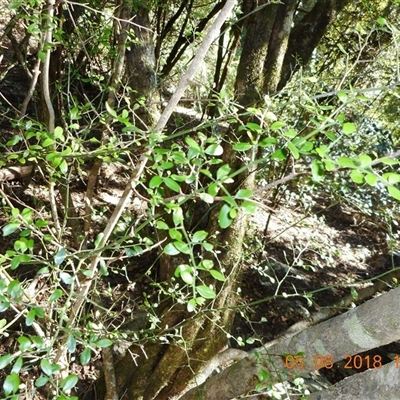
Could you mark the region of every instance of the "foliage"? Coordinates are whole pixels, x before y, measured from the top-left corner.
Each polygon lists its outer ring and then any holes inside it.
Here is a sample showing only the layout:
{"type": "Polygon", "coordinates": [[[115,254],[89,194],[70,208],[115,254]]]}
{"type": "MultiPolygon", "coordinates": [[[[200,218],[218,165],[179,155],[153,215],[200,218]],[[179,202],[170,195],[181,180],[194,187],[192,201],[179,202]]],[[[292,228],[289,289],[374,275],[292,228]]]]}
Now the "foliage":
{"type": "MultiPolygon", "coordinates": [[[[146,340],[163,343],[179,342],[181,331],[163,327],[157,309],[184,306],[180,311],[192,320],[208,312],[218,312],[213,306],[230,279],[221,255],[232,244],[220,242],[220,234],[243,218],[254,213],[258,205],[251,188],[242,187],[242,175],[257,170],[259,181],[271,190],[292,164],[294,172],[282,184],[298,179],[297,193],[327,190],[344,201],[356,202],[367,212],[385,213],[400,200],[398,160],[390,155],[399,143],[399,134],[389,110],[396,108],[398,95],[389,76],[390,61],[380,69],[371,63],[369,70],[368,93],[350,72],[357,64],[357,57],[376,48],[369,42],[374,35],[383,35],[387,41],[385,55],[390,53],[388,34],[395,44],[398,32],[390,19],[378,19],[371,28],[370,21],[348,28],[362,43],[360,48],[347,49],[339,41],[335,49],[335,62],[326,70],[327,54],[337,37],[335,32],[323,42],[310,66],[296,75],[282,92],[266,96],[257,104],[243,108],[233,97],[232,76],[228,76],[228,88],[212,94],[206,106],[220,116],[187,127],[183,124],[161,133],[137,125],[139,109],[150,107],[142,97],[134,102],[135,89],[121,83],[123,75],[111,79],[118,60],[117,25],[110,6],[100,12],[98,2],[92,2],[88,8],[77,7],[73,18],[60,15],[48,22],[54,25],[54,48],[65,55],[55,79],[56,125],[54,129],[34,113],[11,120],[15,132],[1,148],[1,164],[35,164],[37,168],[37,185],[46,198],[37,197],[35,207],[15,203],[13,197],[2,190],[2,232],[6,249],[0,256],[0,311],[6,316],[0,320],[0,332],[5,336],[12,335],[19,326],[18,347],[0,357],[4,395],[17,399],[25,371],[37,370],[34,387],[50,387],[57,399],[73,399],[78,377],[63,362],[88,365],[106,348],[123,344],[143,346],[146,340]],[[121,175],[132,172],[144,152],[148,161],[136,194],[143,210],[130,209],[116,220],[110,240],[103,241],[103,226],[111,214],[111,206],[94,203],[87,192],[87,210],[81,200],[75,208],[77,186],[90,177],[92,164],[98,162],[121,175]],[[140,300],[128,299],[127,314],[117,308],[106,278],[111,274],[121,274],[133,285],[127,271],[134,262],[140,263],[147,255],[149,262],[144,273],[157,293],[144,293],[140,300]],[[173,258],[173,275],[161,282],[157,270],[159,258],[173,258]],[[92,290],[79,310],[73,309],[80,287],[88,280],[92,280],[92,290]],[[144,322],[125,331],[122,326],[128,319],[135,320],[132,308],[143,310],[146,316],[144,322]],[[231,158],[242,162],[237,170],[227,158],[231,149],[231,158]],[[234,136],[226,136],[227,125],[236,127],[234,136]],[[99,271],[90,268],[96,257],[99,261],[99,271]],[[339,85],[330,76],[342,76],[339,85]],[[80,29],[67,23],[81,22],[80,29]],[[208,222],[209,215],[217,216],[215,221],[208,222]],[[323,90],[332,85],[336,90],[323,90]],[[377,200],[384,206],[377,209],[377,200]],[[89,219],[89,229],[83,226],[89,219]]],[[[203,28],[200,21],[212,19],[213,3],[206,3],[193,13],[189,8],[176,19],[184,25],[180,32],[165,28],[164,42],[160,43],[158,62],[165,67],[173,44],[184,36],[193,47],[182,44],[183,56],[172,63],[169,83],[162,83],[164,89],[178,80],[200,41],[203,28]]],[[[27,27],[31,52],[37,44],[37,59],[45,61],[48,44],[43,36],[42,26],[49,17],[40,9],[41,3],[32,1],[28,4],[16,2],[10,4],[27,27]]],[[[212,82],[208,81],[195,96],[207,98],[212,82]]],[[[168,16],[179,12],[175,7],[158,10],[168,16]]],[[[203,74],[218,57],[215,48],[203,74]]],[[[130,30],[128,44],[133,46],[137,39],[130,30]]]]}

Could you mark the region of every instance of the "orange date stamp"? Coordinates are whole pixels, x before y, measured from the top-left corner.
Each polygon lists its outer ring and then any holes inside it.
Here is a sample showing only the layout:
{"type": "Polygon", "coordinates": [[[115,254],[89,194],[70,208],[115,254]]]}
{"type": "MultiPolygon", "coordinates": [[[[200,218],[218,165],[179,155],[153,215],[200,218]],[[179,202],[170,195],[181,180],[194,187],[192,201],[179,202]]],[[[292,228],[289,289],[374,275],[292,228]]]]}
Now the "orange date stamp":
{"type": "MultiPolygon", "coordinates": [[[[345,362],[343,366],[344,369],[378,369],[382,367],[382,357],[378,355],[371,356],[367,355],[363,356],[359,355],[347,355],[343,358],[345,362]]],[[[299,354],[295,355],[288,354],[284,356],[285,365],[287,369],[302,369],[306,367],[303,355],[299,354]]],[[[318,354],[313,359],[314,366],[316,370],[323,368],[332,369],[335,362],[332,355],[328,354],[323,356],[318,354]]],[[[396,355],[394,358],[396,368],[400,368],[400,356],[396,355]]]]}

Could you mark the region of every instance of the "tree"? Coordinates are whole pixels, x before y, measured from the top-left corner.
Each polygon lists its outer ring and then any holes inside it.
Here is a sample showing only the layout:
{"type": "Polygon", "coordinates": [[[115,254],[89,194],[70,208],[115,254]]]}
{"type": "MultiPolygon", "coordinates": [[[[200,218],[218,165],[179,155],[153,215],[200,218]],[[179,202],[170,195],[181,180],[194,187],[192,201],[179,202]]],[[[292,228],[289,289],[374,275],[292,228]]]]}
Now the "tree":
{"type": "MultiPolygon", "coordinates": [[[[12,2],[10,8],[18,11],[5,32],[13,32],[19,19],[29,26],[24,35],[41,69],[39,118],[22,110],[18,122],[21,132],[9,140],[8,147],[23,143],[27,147],[8,160],[36,164],[47,181],[52,224],[26,211],[18,212],[4,192],[3,197],[10,209],[3,232],[4,237],[21,231],[16,242],[22,243],[27,231],[45,245],[46,257],[36,254],[31,244],[3,258],[14,269],[35,259],[43,268],[42,274],[49,274],[48,259],[53,259],[62,283],[54,275],[50,302],[66,301],[50,319],[66,346],[58,349],[56,359],[46,358],[40,383],[46,384],[79,342],[88,349],[104,348],[105,378],[98,388],[101,397],[112,398],[124,394],[125,398],[165,399],[183,392],[189,381],[219,352],[226,347],[237,301],[236,290],[240,283],[240,264],[248,216],[257,205],[252,200],[258,166],[266,159],[276,165],[269,188],[292,179],[311,175],[317,182],[327,173],[344,168],[351,171],[354,182],[382,182],[393,197],[399,199],[398,174],[392,172],[378,173],[373,166],[395,162],[394,156],[375,159],[359,153],[337,159],[328,152],[339,137],[327,129],[331,126],[352,134],[355,124],[336,107],[317,103],[318,95],[313,99],[289,85],[304,81],[290,78],[298,71],[321,66],[317,45],[335,35],[329,29],[337,21],[355,21],[343,12],[352,12],[353,2],[336,0],[326,1],[241,2],[228,0],[212,4],[191,1],[176,5],[164,0],[150,3],[120,1],[115,5],[93,1],[88,5],[65,2],[66,6],[49,2],[44,8],[39,1],[27,5],[12,2]],[[105,329],[104,299],[95,289],[108,273],[107,261],[149,253],[156,248],[159,258],[152,266],[152,273],[157,267],[158,309],[152,308],[153,300],[143,299],[155,327],[140,337],[136,332],[133,347],[115,364],[107,346],[124,338],[105,329]],[[134,156],[135,160],[124,192],[103,230],[91,219],[97,212],[93,199],[97,177],[103,165],[126,161],[134,156]],[[199,88],[198,100],[209,91],[212,82],[218,90],[212,93],[204,112],[214,118],[172,132],[164,129],[188,85],[199,88]],[[87,178],[86,209],[81,221],[71,191],[70,178],[84,171],[88,158],[93,162],[87,178]],[[213,81],[203,88],[195,74],[217,32],[219,48],[211,53],[216,63],[208,63],[213,81]],[[300,126],[291,125],[292,111],[282,116],[286,103],[278,100],[285,92],[300,99],[300,126]],[[146,218],[134,222],[127,213],[133,193],[148,203],[146,218]],[[91,320],[85,310],[89,298],[102,317],[91,320]],[[164,95],[169,85],[174,91],[163,111],[158,98],[164,95]],[[136,352],[137,342],[141,344],[136,368],[132,368],[132,352],[136,352]],[[236,71],[228,71],[240,45],[236,71]],[[291,162],[299,165],[301,172],[287,172],[291,162]],[[57,189],[62,196],[62,214],[57,206],[57,189]],[[300,163],[301,158],[311,162],[311,172],[300,163]],[[115,234],[118,225],[125,221],[128,228],[115,234]],[[70,285],[69,294],[61,285],[70,285]],[[230,98],[234,88],[235,102],[230,98]]],[[[331,93],[323,93],[351,106],[361,99],[350,78],[348,86],[340,85],[331,93]]],[[[4,288],[16,294],[3,299],[5,310],[13,301],[26,302],[19,279],[4,275],[4,288]]],[[[32,323],[45,314],[46,308],[34,304],[25,317],[32,323]]],[[[30,101],[39,71],[38,67],[32,74],[22,61],[32,85],[24,104],[30,101]]],[[[379,24],[388,31],[384,39],[389,43],[396,32],[388,19],[379,24]]],[[[67,372],[58,389],[65,392],[75,377],[67,372]]],[[[383,41],[377,36],[364,49],[376,49],[383,41]]],[[[34,167],[17,167],[19,176],[28,176],[34,167]]],[[[90,361],[91,351],[83,350],[82,364],[90,361]]],[[[48,349],[52,346],[43,334],[43,346],[48,349]]],[[[35,321],[38,337],[42,325],[35,321]]],[[[16,361],[11,356],[5,365],[16,361]]],[[[16,37],[9,33],[11,44],[16,37]]]]}

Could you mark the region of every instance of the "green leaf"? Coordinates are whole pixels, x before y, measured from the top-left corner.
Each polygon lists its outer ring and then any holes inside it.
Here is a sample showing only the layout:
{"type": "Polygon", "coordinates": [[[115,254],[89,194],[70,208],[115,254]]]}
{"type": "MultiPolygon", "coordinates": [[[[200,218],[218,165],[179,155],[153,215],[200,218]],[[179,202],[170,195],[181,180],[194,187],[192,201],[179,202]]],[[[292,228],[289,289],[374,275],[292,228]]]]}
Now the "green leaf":
{"type": "Polygon", "coordinates": [[[40,363],[41,367],[41,368],[46,375],[50,376],[53,374],[53,370],[52,365],[47,358],[43,358],[40,363]]]}
{"type": "Polygon", "coordinates": [[[16,231],[19,228],[20,224],[18,223],[11,223],[6,225],[2,228],[4,238],[5,236],[9,235],[16,231]]]}
{"type": "Polygon", "coordinates": [[[219,225],[222,229],[226,229],[227,228],[231,225],[233,221],[231,217],[230,216],[231,207],[229,205],[225,204],[221,207],[221,209],[219,213],[218,221],[219,225]]]}
{"type": "Polygon", "coordinates": [[[50,303],[55,301],[61,297],[63,292],[62,291],[61,289],[56,289],[50,296],[48,300],[49,302],[50,303]]]}
{"type": "Polygon", "coordinates": [[[69,273],[62,271],[59,273],[59,277],[63,283],[67,285],[71,285],[72,284],[74,280],[73,275],[72,277],[69,273]]]}
{"type": "Polygon", "coordinates": [[[387,165],[396,165],[400,163],[397,160],[388,158],[382,158],[378,160],[380,161],[380,162],[387,165]]]}
{"type": "Polygon", "coordinates": [[[28,313],[26,317],[25,323],[27,326],[31,326],[35,319],[36,313],[35,309],[31,309],[28,313]]]}
{"type": "Polygon", "coordinates": [[[217,170],[217,178],[218,180],[222,180],[224,178],[228,176],[231,170],[230,166],[227,164],[226,164],[222,166],[217,170]]]}
{"type": "Polygon", "coordinates": [[[262,147],[266,147],[271,146],[277,144],[277,139],[273,137],[269,137],[265,138],[258,143],[258,146],[262,147]]]}
{"type": "Polygon", "coordinates": [[[160,185],[163,181],[163,179],[159,176],[153,176],[149,183],[149,187],[151,188],[155,188],[160,186],[160,185]]]}
{"type": "Polygon", "coordinates": [[[247,201],[247,200],[241,204],[241,208],[243,209],[246,214],[250,214],[253,215],[257,208],[257,204],[251,201],[247,201]]]}
{"type": "Polygon", "coordinates": [[[90,362],[91,356],[91,352],[90,348],[85,348],[81,354],[80,355],[80,362],[82,365],[86,365],[90,362]]]}
{"type": "Polygon", "coordinates": [[[318,161],[314,161],[311,166],[312,174],[314,180],[318,182],[323,178],[324,174],[324,170],[322,166],[322,163],[318,161]]]}
{"type": "Polygon", "coordinates": [[[378,180],[378,178],[375,174],[369,173],[367,173],[364,178],[367,183],[371,186],[375,186],[378,180]]]}
{"type": "Polygon", "coordinates": [[[51,146],[56,142],[51,138],[47,138],[43,141],[42,145],[43,147],[47,147],[51,146]]]}
{"type": "Polygon", "coordinates": [[[247,122],[246,125],[246,127],[255,132],[257,132],[261,130],[261,126],[260,128],[259,124],[252,122],[247,122]]]}
{"type": "Polygon", "coordinates": [[[172,217],[174,222],[175,226],[180,226],[183,222],[184,217],[183,215],[183,211],[181,207],[176,207],[173,211],[172,217]]]}
{"type": "Polygon", "coordinates": [[[208,194],[210,194],[212,196],[216,196],[218,194],[219,188],[217,183],[212,183],[212,185],[211,183],[207,189],[208,194]]]}
{"type": "Polygon", "coordinates": [[[40,376],[37,380],[36,378],[35,385],[35,387],[41,387],[45,385],[49,380],[50,379],[46,376],[42,376],[44,375],[40,376]]]}
{"type": "Polygon", "coordinates": [[[290,141],[288,141],[287,144],[289,149],[293,156],[296,160],[298,159],[300,155],[299,151],[295,145],[290,141]]]}
{"type": "Polygon", "coordinates": [[[72,354],[76,351],[76,341],[73,335],[69,334],[68,338],[66,343],[67,347],[69,353],[72,354]]]}
{"type": "Polygon", "coordinates": [[[349,168],[353,168],[357,167],[357,166],[354,160],[350,158],[346,157],[341,157],[337,160],[337,164],[340,166],[346,167],[349,168]]]}
{"type": "Polygon", "coordinates": [[[211,195],[207,193],[199,193],[199,198],[206,203],[211,204],[214,202],[214,197],[211,195]]]}
{"type": "Polygon", "coordinates": [[[111,108],[107,100],[105,104],[106,105],[106,109],[107,111],[112,117],[117,118],[117,114],[115,110],[111,108]]]}
{"type": "Polygon", "coordinates": [[[365,167],[370,165],[372,161],[371,157],[366,154],[360,154],[358,157],[359,160],[361,164],[361,166],[365,167]]]}
{"type": "Polygon", "coordinates": [[[67,255],[67,252],[65,248],[61,248],[56,254],[54,258],[54,261],[57,266],[61,265],[65,259],[67,255]]]}
{"type": "Polygon", "coordinates": [[[211,144],[205,149],[205,153],[212,156],[219,156],[223,154],[223,148],[221,145],[217,144],[211,144]]]}
{"type": "Polygon", "coordinates": [[[180,253],[181,252],[177,249],[175,247],[172,243],[168,243],[164,248],[163,251],[165,254],[173,256],[174,255],[176,255],[180,253]]]}
{"type": "Polygon", "coordinates": [[[103,338],[96,342],[96,346],[101,348],[105,348],[110,347],[113,343],[110,339],[106,338],[103,338]]]}
{"type": "Polygon", "coordinates": [[[19,344],[19,348],[21,352],[23,352],[27,350],[31,349],[32,345],[31,341],[28,338],[24,336],[20,336],[17,340],[19,344]]]}
{"type": "Polygon", "coordinates": [[[287,151],[284,149],[278,149],[271,155],[271,159],[274,160],[285,160],[287,156],[287,151]]]}
{"type": "Polygon", "coordinates": [[[355,124],[350,122],[347,122],[343,124],[342,128],[345,135],[350,135],[356,131],[356,126],[355,124]]]}
{"type": "Polygon", "coordinates": [[[70,390],[76,385],[78,381],[78,377],[76,375],[72,374],[62,380],[60,384],[61,388],[65,391],[69,391],[70,390]]]}
{"type": "Polygon", "coordinates": [[[219,271],[215,270],[211,270],[209,271],[211,275],[213,278],[222,282],[224,282],[226,279],[223,274],[219,271]]]}
{"type": "Polygon", "coordinates": [[[189,285],[192,285],[194,281],[194,277],[193,276],[190,272],[186,271],[182,271],[180,275],[180,276],[183,281],[189,285]]]}
{"type": "Polygon", "coordinates": [[[189,137],[186,137],[185,140],[186,144],[192,149],[194,149],[198,151],[199,152],[201,152],[201,148],[199,144],[193,139],[189,137]]]}
{"type": "Polygon", "coordinates": [[[248,143],[242,142],[238,142],[240,143],[236,143],[232,146],[233,148],[233,150],[238,151],[249,151],[247,150],[251,149],[252,145],[248,143]]]}
{"type": "Polygon", "coordinates": [[[284,122],[280,121],[276,121],[271,124],[270,128],[272,131],[276,131],[281,128],[287,125],[284,122]]]}
{"type": "Polygon", "coordinates": [[[20,383],[20,379],[18,374],[14,372],[11,373],[11,374],[7,376],[3,384],[3,388],[6,395],[13,393],[13,394],[17,392],[19,388],[20,383]]]}
{"type": "Polygon", "coordinates": [[[199,243],[205,240],[208,235],[208,233],[206,231],[202,230],[198,231],[197,231],[193,234],[192,241],[194,243],[199,243]]]}
{"type": "Polygon", "coordinates": [[[195,310],[197,303],[196,305],[196,300],[194,299],[190,299],[188,303],[187,304],[187,308],[188,312],[193,312],[195,310]]]}
{"type": "Polygon", "coordinates": [[[199,269],[208,270],[209,270],[214,266],[214,262],[212,260],[208,259],[203,259],[199,265],[199,269]]]}
{"type": "Polygon", "coordinates": [[[171,239],[179,241],[183,240],[182,239],[182,233],[175,229],[170,229],[168,232],[169,235],[171,239]]]}
{"type": "Polygon", "coordinates": [[[196,286],[196,290],[199,294],[201,296],[204,298],[209,299],[214,299],[216,296],[216,294],[214,290],[207,286],[203,285],[198,285],[200,286],[196,286]]]}
{"type": "Polygon", "coordinates": [[[170,189],[178,193],[182,192],[181,191],[180,185],[174,180],[172,178],[168,177],[164,177],[163,180],[166,186],[170,189]]]}
{"type": "Polygon", "coordinates": [[[191,253],[191,249],[189,245],[186,243],[179,241],[175,241],[173,244],[179,251],[180,252],[184,254],[189,254],[191,253]]]}
{"type": "Polygon", "coordinates": [[[393,186],[388,186],[388,188],[387,188],[390,195],[397,200],[400,200],[400,190],[393,186]]]}
{"type": "Polygon", "coordinates": [[[14,373],[19,374],[20,371],[22,367],[23,363],[23,359],[20,355],[15,362],[14,364],[11,372],[16,372],[14,373]]]}
{"type": "Polygon", "coordinates": [[[386,180],[389,185],[393,185],[400,182],[400,174],[392,173],[393,172],[389,172],[384,174],[383,173],[382,177],[385,181],[386,180]]]}
{"type": "Polygon", "coordinates": [[[238,199],[245,199],[249,198],[253,195],[253,191],[249,189],[241,189],[236,193],[235,198],[238,199]]]}
{"type": "Polygon", "coordinates": [[[364,174],[357,170],[352,170],[350,174],[351,179],[356,183],[361,184],[364,182],[364,174]]]}
{"type": "Polygon", "coordinates": [[[158,220],[156,223],[157,229],[166,230],[170,229],[169,228],[167,224],[163,221],[162,220],[158,220]]]}
{"type": "Polygon", "coordinates": [[[13,359],[13,357],[9,354],[5,354],[7,355],[0,356],[0,370],[5,368],[13,359]]]}

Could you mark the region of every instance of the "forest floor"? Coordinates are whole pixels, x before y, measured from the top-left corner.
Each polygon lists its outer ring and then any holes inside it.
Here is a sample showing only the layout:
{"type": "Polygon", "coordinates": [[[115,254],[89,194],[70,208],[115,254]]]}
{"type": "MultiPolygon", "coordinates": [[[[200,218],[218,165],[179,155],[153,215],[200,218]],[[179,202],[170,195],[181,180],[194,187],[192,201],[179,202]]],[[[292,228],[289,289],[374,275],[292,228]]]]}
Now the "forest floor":
{"type": "MultiPolygon", "coordinates": [[[[387,243],[387,230],[379,221],[367,217],[343,204],[331,205],[328,199],[321,196],[310,200],[311,205],[307,210],[296,201],[288,200],[271,213],[260,207],[250,221],[249,232],[244,245],[244,254],[242,263],[243,279],[239,292],[241,308],[237,314],[232,332],[231,346],[249,350],[267,343],[277,338],[296,322],[306,320],[311,314],[324,308],[336,306],[342,298],[350,293],[350,284],[355,291],[372,283],[364,282],[394,267],[387,243]]],[[[135,259],[123,273],[117,265],[105,279],[104,290],[112,289],[112,295],[106,301],[115,308],[124,307],[115,301],[122,298],[134,300],[137,307],[143,291],[150,293],[155,290],[151,285],[151,274],[146,273],[154,260],[149,254],[135,259]]],[[[124,188],[126,172],[124,165],[111,170],[109,165],[100,176],[95,199],[95,208],[104,210],[103,215],[98,215],[97,228],[101,227],[107,219],[124,188]]],[[[48,202],[47,188],[34,178],[25,192],[17,195],[10,194],[10,199],[17,208],[31,207],[37,210],[48,202]]],[[[75,363],[75,371],[83,381],[80,389],[85,390],[96,379],[102,361],[98,358],[85,368],[75,363]]],[[[17,320],[9,330],[16,332],[12,336],[0,336],[0,354],[4,354],[18,346],[16,340],[26,329],[22,320],[17,320]]],[[[8,271],[21,281],[34,279],[37,269],[29,265],[22,265],[15,271],[8,271]]],[[[71,185],[76,209],[84,209],[84,184],[78,181],[71,185]]],[[[12,249],[15,235],[11,235],[0,239],[0,255],[12,249]]],[[[383,352],[400,354],[400,346],[395,342],[383,352]]],[[[51,292],[51,280],[41,282],[40,292],[51,292]]],[[[258,202],[269,205],[260,187],[255,197],[258,202]]],[[[9,321],[16,316],[10,309],[0,315],[9,321]]],[[[330,373],[329,379],[333,382],[344,377],[330,373]]],[[[0,227],[5,224],[5,215],[0,208],[0,227]]],[[[132,210],[138,212],[138,202],[134,200],[132,210]]],[[[338,306],[338,313],[345,311],[338,306]]]]}

